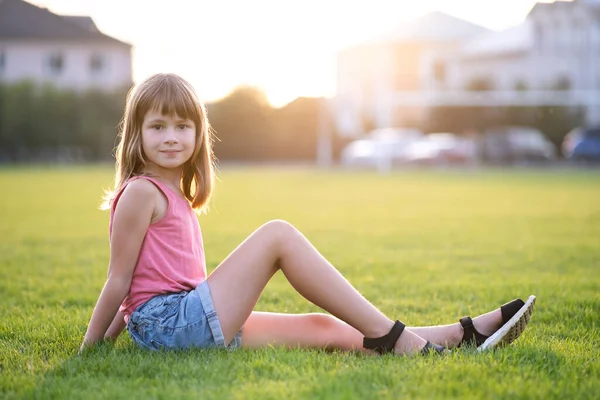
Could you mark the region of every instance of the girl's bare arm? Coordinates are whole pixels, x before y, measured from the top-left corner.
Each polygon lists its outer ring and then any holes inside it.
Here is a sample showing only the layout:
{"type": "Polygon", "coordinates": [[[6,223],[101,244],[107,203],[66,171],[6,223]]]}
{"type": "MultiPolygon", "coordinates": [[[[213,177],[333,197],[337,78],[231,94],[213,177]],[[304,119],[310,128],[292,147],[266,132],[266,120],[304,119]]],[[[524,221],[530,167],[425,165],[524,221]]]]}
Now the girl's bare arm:
{"type": "Polygon", "coordinates": [[[116,333],[119,327],[121,332],[123,328],[112,323],[118,315],[118,309],[130,288],[132,276],[142,243],[155,209],[157,190],[152,183],[142,179],[131,182],[120,197],[115,210],[111,239],[111,251],[108,278],[100,295],[89,324],[83,341],[82,348],[86,347],[116,333]],[[111,325],[114,329],[109,331],[111,325]]]}
{"type": "Polygon", "coordinates": [[[112,322],[104,336],[104,340],[116,340],[120,335],[124,329],[126,325],[124,319],[125,313],[118,311],[115,316],[112,322]]]}

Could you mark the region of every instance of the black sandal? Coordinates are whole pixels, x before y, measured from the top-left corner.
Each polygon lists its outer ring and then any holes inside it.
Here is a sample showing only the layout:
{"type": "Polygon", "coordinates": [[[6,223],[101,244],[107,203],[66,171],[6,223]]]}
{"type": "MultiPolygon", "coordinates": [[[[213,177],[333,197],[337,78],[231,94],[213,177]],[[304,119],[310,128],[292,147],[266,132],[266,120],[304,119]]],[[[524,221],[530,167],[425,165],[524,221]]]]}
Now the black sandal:
{"type": "MultiPolygon", "coordinates": [[[[460,323],[464,331],[463,337],[457,347],[466,346],[472,346],[479,347],[490,337],[484,335],[477,331],[471,318],[468,316],[460,319],[460,323]]],[[[501,308],[502,318],[502,326],[512,318],[525,304],[522,299],[516,299],[500,307],[501,308]]]]}
{"type": "MultiPolygon", "coordinates": [[[[388,334],[377,338],[363,338],[363,347],[367,349],[373,350],[380,354],[382,354],[394,352],[396,342],[405,329],[405,325],[401,321],[396,321],[394,325],[388,334]]],[[[438,354],[446,353],[446,349],[442,346],[427,341],[426,345],[422,348],[420,352],[423,356],[434,352],[438,354]]]]}

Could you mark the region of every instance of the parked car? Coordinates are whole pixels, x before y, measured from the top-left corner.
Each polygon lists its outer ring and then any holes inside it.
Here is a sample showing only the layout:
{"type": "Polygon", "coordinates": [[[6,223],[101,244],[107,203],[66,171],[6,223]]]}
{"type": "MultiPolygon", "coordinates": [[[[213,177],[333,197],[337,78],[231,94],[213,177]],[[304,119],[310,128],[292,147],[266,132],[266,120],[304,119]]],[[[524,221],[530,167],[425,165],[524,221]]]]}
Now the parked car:
{"type": "Polygon", "coordinates": [[[451,133],[431,133],[416,141],[406,146],[403,153],[403,158],[406,163],[413,164],[426,164],[436,165],[440,164],[444,165],[451,164],[471,164],[476,162],[478,158],[477,148],[477,144],[474,140],[456,135],[451,133]]]}
{"type": "Polygon", "coordinates": [[[541,131],[530,127],[508,126],[506,127],[497,127],[485,131],[480,142],[480,153],[483,160],[487,162],[496,163],[513,163],[533,161],[547,161],[556,159],[556,150],[553,144],[545,137],[541,131]]]}
{"type": "Polygon", "coordinates": [[[409,142],[423,137],[424,133],[420,130],[412,128],[380,128],[382,129],[377,129],[370,132],[366,135],[369,139],[374,140],[388,141],[392,142],[396,141],[409,142]]]}
{"type": "Polygon", "coordinates": [[[404,161],[404,151],[407,146],[423,137],[423,133],[419,130],[409,129],[386,128],[373,131],[368,134],[363,138],[352,142],[342,149],[340,158],[342,165],[349,166],[357,166],[374,167],[388,169],[393,165],[404,161]]]}
{"type": "Polygon", "coordinates": [[[565,137],[562,143],[562,152],[565,158],[576,161],[600,161],[600,127],[592,127],[588,128],[577,128],[569,132],[565,137]]]}

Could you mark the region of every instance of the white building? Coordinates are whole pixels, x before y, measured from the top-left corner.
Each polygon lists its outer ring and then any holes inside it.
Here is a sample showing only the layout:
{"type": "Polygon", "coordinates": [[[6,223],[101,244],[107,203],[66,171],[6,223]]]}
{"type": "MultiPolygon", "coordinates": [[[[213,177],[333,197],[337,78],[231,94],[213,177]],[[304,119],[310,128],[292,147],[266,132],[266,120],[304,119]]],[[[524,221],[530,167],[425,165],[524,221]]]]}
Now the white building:
{"type": "Polygon", "coordinates": [[[338,56],[338,73],[336,102],[336,110],[338,127],[344,134],[353,135],[361,133],[368,127],[384,127],[415,124],[420,119],[423,111],[420,105],[414,107],[404,104],[397,107],[392,104],[395,93],[420,92],[428,88],[429,68],[433,66],[431,54],[456,52],[467,39],[490,32],[486,29],[440,12],[435,12],[403,25],[394,31],[360,45],[341,51],[338,56]]]}
{"type": "Polygon", "coordinates": [[[511,90],[517,87],[538,90],[564,89],[577,90],[600,89],[599,53],[593,49],[600,49],[600,0],[576,0],[572,2],[558,1],[551,3],[539,3],[535,5],[523,23],[506,31],[482,36],[466,43],[450,65],[456,63],[461,72],[460,77],[448,83],[452,89],[465,88],[471,80],[486,79],[494,90],[511,90]]]}
{"type": "MultiPolygon", "coordinates": [[[[351,74],[352,67],[344,51],[338,58],[338,92],[335,101],[338,126],[342,132],[351,135],[361,132],[361,123],[372,115],[375,127],[414,125],[427,116],[427,109],[435,105],[485,105],[489,106],[528,105],[585,106],[589,123],[600,123],[600,0],[575,0],[572,2],[560,1],[536,4],[523,23],[503,32],[493,32],[482,29],[462,30],[460,23],[448,24],[448,16],[440,15],[437,24],[427,23],[426,18],[411,23],[425,30],[442,33],[442,26],[455,33],[457,41],[449,45],[437,38],[415,56],[410,54],[413,86],[397,86],[389,72],[379,73],[381,69],[389,68],[404,75],[407,66],[400,61],[406,54],[402,49],[407,47],[407,40],[414,44],[423,43],[422,37],[414,35],[400,42],[397,38],[365,45],[372,53],[374,48],[385,49],[374,62],[380,64],[394,52],[399,52],[398,61],[369,68],[377,72],[367,79],[357,73],[351,74]],[[370,91],[377,93],[375,101],[365,96],[370,91]],[[469,91],[476,88],[490,91],[486,93],[469,91]],[[361,84],[367,89],[356,89],[361,84]]],[[[359,50],[348,49],[349,54],[359,50]]]]}
{"type": "Polygon", "coordinates": [[[21,0],[0,0],[0,81],[10,83],[25,80],[31,80],[37,83],[49,82],[59,87],[81,90],[94,87],[109,90],[130,86],[132,82],[132,70],[131,45],[105,35],[98,30],[91,18],[87,17],[61,16],[21,0]]]}

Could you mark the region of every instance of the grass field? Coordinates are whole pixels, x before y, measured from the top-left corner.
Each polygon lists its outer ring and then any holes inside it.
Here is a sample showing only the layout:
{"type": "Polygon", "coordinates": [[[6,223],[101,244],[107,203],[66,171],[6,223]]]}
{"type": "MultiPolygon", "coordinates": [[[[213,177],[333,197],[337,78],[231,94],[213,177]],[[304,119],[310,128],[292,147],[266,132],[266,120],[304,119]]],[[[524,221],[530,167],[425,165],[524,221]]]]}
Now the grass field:
{"type": "MultiPolygon", "coordinates": [[[[125,333],[114,346],[106,345],[80,357],[76,354],[105,277],[108,257],[108,213],[97,210],[102,188],[109,187],[112,177],[111,167],[33,168],[0,169],[0,398],[113,398],[291,399],[302,398],[541,398],[598,398],[600,388],[600,171],[567,170],[427,171],[399,172],[386,176],[364,173],[266,169],[223,169],[209,216],[199,218],[204,236],[208,269],[212,270],[250,232],[269,219],[284,218],[298,227],[365,296],[390,316],[415,325],[457,322],[462,315],[478,315],[518,296],[538,295],[536,310],[524,335],[510,347],[482,354],[464,349],[441,358],[379,357],[317,351],[272,349],[235,351],[205,350],[170,353],[149,353],[135,348],[125,333]]],[[[265,311],[309,312],[318,310],[296,294],[279,273],[260,299],[258,308],[265,311]]]]}

